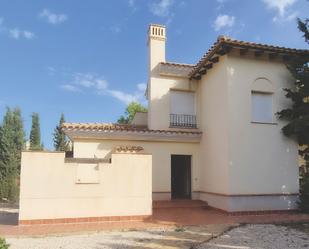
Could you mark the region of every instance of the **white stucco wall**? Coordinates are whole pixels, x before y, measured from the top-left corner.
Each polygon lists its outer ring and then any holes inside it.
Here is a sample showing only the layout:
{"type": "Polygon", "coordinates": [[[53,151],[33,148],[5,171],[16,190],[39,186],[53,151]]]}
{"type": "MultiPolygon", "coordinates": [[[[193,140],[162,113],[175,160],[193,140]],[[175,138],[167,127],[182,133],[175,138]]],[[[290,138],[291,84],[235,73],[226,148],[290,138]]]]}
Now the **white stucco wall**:
{"type": "Polygon", "coordinates": [[[295,142],[285,137],[281,132],[284,122],[274,119],[275,124],[260,124],[251,122],[251,90],[262,90],[266,92],[273,91],[273,113],[281,110],[289,104],[282,89],[291,86],[291,77],[283,62],[271,61],[265,58],[255,58],[251,55],[241,57],[233,52],[229,56],[220,56],[220,61],[202,77],[199,87],[200,97],[199,101],[200,111],[200,129],[204,132],[200,144],[201,165],[200,190],[199,198],[208,202],[212,206],[229,211],[245,211],[291,209],[295,208],[299,186],[298,182],[297,149],[295,142]],[[272,86],[265,85],[265,81],[258,81],[262,83],[260,87],[253,83],[259,78],[265,78],[272,82],[272,86]]]}
{"type": "Polygon", "coordinates": [[[292,210],[296,208],[296,203],[299,198],[295,195],[263,195],[259,196],[259,195],[253,196],[255,195],[241,196],[242,195],[236,196],[229,196],[213,194],[204,193],[200,193],[200,200],[206,200],[209,205],[216,208],[230,212],[256,211],[287,210],[292,210]]]}
{"type": "Polygon", "coordinates": [[[147,154],[111,154],[112,162],[95,164],[87,170],[82,168],[85,166],[89,168],[90,164],[68,163],[64,163],[64,153],[28,152],[22,152],[21,168],[20,199],[19,220],[55,219],[66,218],[100,217],[111,216],[127,216],[148,215],[152,215],[152,185],[151,170],[152,156],[147,154]]]}
{"type": "Polygon", "coordinates": [[[200,128],[203,132],[202,140],[200,144],[201,164],[201,173],[202,177],[201,184],[201,191],[204,191],[220,193],[229,193],[229,174],[228,163],[229,159],[228,136],[228,96],[227,87],[226,56],[222,56],[217,64],[214,64],[213,68],[207,72],[207,75],[203,76],[200,82],[200,86],[199,90],[200,94],[200,101],[198,102],[201,109],[200,114],[201,123],[200,128]]]}
{"type": "Polygon", "coordinates": [[[152,142],[142,141],[110,140],[94,140],[90,141],[84,140],[74,140],[74,157],[86,158],[88,157],[93,158],[94,156],[100,158],[109,158],[112,150],[115,146],[122,145],[141,146],[144,148],[144,152],[152,154],[152,190],[154,193],[154,199],[170,199],[171,185],[171,154],[192,155],[191,172],[192,191],[199,191],[199,182],[201,175],[199,165],[199,158],[198,143],[187,143],[165,142],[152,142]]]}
{"type": "Polygon", "coordinates": [[[199,184],[200,192],[221,194],[225,196],[230,195],[247,195],[294,194],[298,193],[297,146],[293,141],[283,136],[281,132],[284,122],[274,119],[275,124],[259,124],[251,122],[251,90],[258,91],[273,92],[274,113],[284,108],[288,103],[282,88],[290,86],[291,78],[285,64],[279,59],[270,60],[267,54],[256,57],[250,52],[240,57],[238,49],[233,49],[228,55],[220,56],[218,63],[214,63],[212,68],[199,81],[191,80],[185,78],[160,75],[158,63],[165,61],[165,39],[155,39],[149,37],[149,63],[150,67],[148,85],[149,110],[148,123],[150,129],[169,129],[170,88],[178,88],[196,91],[198,129],[203,132],[202,139],[198,148],[200,157],[199,163],[200,171],[199,184]],[[260,78],[268,80],[255,81],[260,78]],[[266,82],[271,81],[271,86],[266,82]]]}
{"type": "Polygon", "coordinates": [[[147,112],[136,112],[132,121],[131,120],[131,124],[136,125],[142,125],[147,126],[148,116],[147,118],[148,114],[147,112]]]}
{"type": "MultiPolygon", "coordinates": [[[[149,86],[149,102],[150,112],[148,112],[148,125],[150,129],[161,129],[168,130],[170,125],[170,109],[171,103],[170,92],[170,88],[174,88],[186,90],[191,90],[195,91],[197,88],[196,82],[190,82],[187,78],[182,78],[163,76],[154,76],[150,78],[148,88],[149,86]]],[[[198,98],[198,95],[195,96],[198,98]]],[[[197,111],[198,113],[198,106],[197,111]]]]}
{"type": "MultiPolygon", "coordinates": [[[[149,60],[149,67],[148,90],[148,125],[149,129],[161,129],[168,130],[174,128],[169,128],[170,124],[170,94],[170,88],[174,88],[186,90],[191,90],[195,91],[197,88],[197,84],[195,81],[191,81],[187,78],[182,77],[166,76],[160,75],[160,69],[159,62],[165,62],[165,45],[166,41],[165,36],[165,27],[164,29],[164,38],[149,36],[148,42],[149,60]]],[[[198,98],[198,95],[195,97],[198,98]]],[[[200,110],[196,110],[197,112],[200,110]]]]}
{"type": "MultiPolygon", "coordinates": [[[[240,193],[245,194],[259,194],[298,193],[298,166],[297,162],[298,156],[297,146],[295,142],[283,135],[281,129],[285,123],[275,117],[275,113],[285,108],[290,104],[285,95],[283,88],[292,86],[292,81],[291,76],[286,67],[282,62],[270,61],[264,58],[244,57],[234,56],[232,53],[228,58],[227,62],[228,84],[228,107],[229,159],[228,165],[229,171],[229,194],[236,194],[240,193]],[[251,89],[258,87],[253,83],[259,78],[264,78],[271,82],[274,91],[273,96],[273,102],[274,124],[251,123],[251,89]]],[[[261,86],[261,89],[266,89],[265,86],[261,86]]],[[[262,85],[264,81],[260,81],[262,85]]]]}

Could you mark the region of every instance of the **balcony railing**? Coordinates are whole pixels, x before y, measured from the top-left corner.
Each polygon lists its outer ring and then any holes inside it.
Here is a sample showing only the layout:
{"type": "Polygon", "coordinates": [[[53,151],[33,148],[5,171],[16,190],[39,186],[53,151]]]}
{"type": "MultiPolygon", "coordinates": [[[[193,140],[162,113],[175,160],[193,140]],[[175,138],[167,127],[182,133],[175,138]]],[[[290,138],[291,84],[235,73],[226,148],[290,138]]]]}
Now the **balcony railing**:
{"type": "Polygon", "coordinates": [[[196,117],[196,115],[177,114],[170,114],[170,126],[172,127],[189,128],[197,128],[196,117]]]}

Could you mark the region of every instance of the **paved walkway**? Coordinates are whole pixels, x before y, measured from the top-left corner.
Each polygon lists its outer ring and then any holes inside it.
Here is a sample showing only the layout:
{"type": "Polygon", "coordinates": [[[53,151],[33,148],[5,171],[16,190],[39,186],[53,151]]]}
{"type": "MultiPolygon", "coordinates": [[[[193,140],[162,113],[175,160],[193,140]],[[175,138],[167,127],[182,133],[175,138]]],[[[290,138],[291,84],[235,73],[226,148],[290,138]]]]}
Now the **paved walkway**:
{"type": "Polygon", "coordinates": [[[90,231],[113,230],[128,230],[133,229],[137,230],[153,228],[169,228],[177,226],[203,225],[218,224],[260,223],[270,223],[293,222],[297,222],[301,221],[305,222],[309,222],[309,215],[301,214],[281,214],[263,215],[229,216],[221,212],[212,209],[200,207],[188,208],[164,208],[154,209],[153,217],[151,219],[141,222],[116,222],[102,222],[65,224],[43,225],[17,226],[17,213],[1,212],[0,217],[0,236],[4,237],[31,236],[37,236],[51,234],[80,233],[90,231]]]}

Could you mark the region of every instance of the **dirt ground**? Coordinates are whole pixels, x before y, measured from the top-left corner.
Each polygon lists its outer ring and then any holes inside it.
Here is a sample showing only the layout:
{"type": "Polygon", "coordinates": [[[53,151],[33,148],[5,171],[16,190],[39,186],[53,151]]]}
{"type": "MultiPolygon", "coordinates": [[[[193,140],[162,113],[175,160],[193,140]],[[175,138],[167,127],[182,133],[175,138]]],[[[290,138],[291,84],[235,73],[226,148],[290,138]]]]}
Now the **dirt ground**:
{"type": "Polygon", "coordinates": [[[58,236],[48,236],[33,238],[8,238],[7,241],[10,245],[10,249],[81,249],[114,249],[118,248],[131,249],[139,249],[143,248],[150,249],[158,249],[162,248],[167,249],[173,249],[178,248],[185,249],[192,248],[221,234],[225,231],[230,228],[230,225],[207,225],[205,226],[191,226],[161,229],[157,228],[153,229],[122,231],[109,231],[93,233],[58,236]]]}

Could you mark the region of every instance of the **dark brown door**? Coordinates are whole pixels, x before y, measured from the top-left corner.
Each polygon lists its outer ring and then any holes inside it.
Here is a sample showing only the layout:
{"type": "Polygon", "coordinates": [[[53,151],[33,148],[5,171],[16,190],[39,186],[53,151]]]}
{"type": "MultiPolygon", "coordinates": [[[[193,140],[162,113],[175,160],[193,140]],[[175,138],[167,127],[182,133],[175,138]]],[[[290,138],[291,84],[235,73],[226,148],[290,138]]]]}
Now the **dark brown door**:
{"type": "Polygon", "coordinates": [[[171,155],[171,181],[172,199],[190,199],[191,197],[191,156],[189,155],[171,155]]]}

